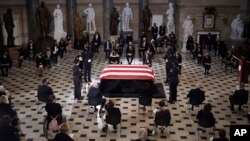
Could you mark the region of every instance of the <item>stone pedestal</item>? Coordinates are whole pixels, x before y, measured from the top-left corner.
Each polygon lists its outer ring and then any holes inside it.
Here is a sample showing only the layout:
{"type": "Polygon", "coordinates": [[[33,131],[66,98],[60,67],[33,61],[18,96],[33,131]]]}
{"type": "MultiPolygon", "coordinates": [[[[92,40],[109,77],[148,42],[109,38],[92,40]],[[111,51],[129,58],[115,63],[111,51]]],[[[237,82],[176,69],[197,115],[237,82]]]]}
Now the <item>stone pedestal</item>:
{"type": "Polygon", "coordinates": [[[183,43],[182,50],[182,52],[186,53],[187,51],[186,47],[186,43],[183,43]]]}

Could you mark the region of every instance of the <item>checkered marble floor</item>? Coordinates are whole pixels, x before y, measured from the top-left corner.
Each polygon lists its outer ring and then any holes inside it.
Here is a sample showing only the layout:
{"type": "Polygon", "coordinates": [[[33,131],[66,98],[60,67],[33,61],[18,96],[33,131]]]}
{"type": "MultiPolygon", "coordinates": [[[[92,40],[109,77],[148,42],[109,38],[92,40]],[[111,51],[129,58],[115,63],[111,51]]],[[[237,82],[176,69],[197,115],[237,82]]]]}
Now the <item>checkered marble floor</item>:
{"type": "MultiPolygon", "coordinates": [[[[235,90],[236,78],[236,69],[232,73],[223,71],[220,65],[220,59],[213,57],[211,71],[209,76],[204,75],[203,67],[195,62],[189,53],[183,53],[183,62],[182,73],[180,76],[180,83],[178,87],[178,101],[174,104],[167,103],[165,107],[170,110],[172,118],[171,124],[169,132],[149,137],[150,139],[160,141],[194,141],[198,140],[197,135],[197,128],[196,115],[199,109],[195,107],[194,111],[187,110],[187,101],[186,96],[189,90],[195,87],[196,82],[201,82],[203,88],[206,92],[206,98],[205,103],[211,103],[213,107],[212,111],[217,119],[216,129],[225,128],[228,134],[229,124],[248,124],[247,120],[245,116],[249,110],[245,106],[242,111],[230,112],[228,97],[235,90]]],[[[86,83],[83,84],[83,93],[84,99],[75,103],[73,97],[72,67],[73,59],[80,52],[75,50],[72,52],[68,52],[65,58],[59,60],[58,64],[53,65],[52,69],[46,71],[44,76],[50,79],[50,85],[54,91],[58,101],[63,107],[63,113],[66,117],[71,129],[70,132],[74,134],[78,141],[124,141],[133,140],[138,138],[138,128],[143,127],[154,128],[153,115],[152,111],[149,107],[144,114],[138,114],[138,99],[134,98],[112,98],[116,106],[121,109],[122,115],[121,133],[119,132],[115,133],[109,132],[107,134],[101,133],[97,126],[96,113],[93,113],[93,109],[89,109],[86,98],[86,91],[85,89],[86,83]]],[[[37,103],[36,91],[37,87],[40,83],[42,78],[38,77],[34,62],[25,60],[22,68],[13,67],[8,77],[0,77],[0,80],[7,89],[11,92],[13,99],[14,107],[18,114],[20,121],[20,133],[22,141],[46,141],[42,131],[43,120],[46,114],[45,110],[38,111],[44,104],[37,103]]],[[[164,84],[165,76],[165,63],[163,59],[164,54],[157,54],[153,61],[153,69],[156,75],[155,83],[163,83],[166,96],[168,96],[168,86],[164,84]]],[[[95,55],[92,66],[92,81],[98,81],[99,75],[102,70],[107,64],[107,60],[104,59],[104,54],[101,49],[101,52],[95,55]]],[[[201,133],[200,140],[208,140],[213,135],[208,131],[201,133]]],[[[156,107],[159,101],[165,99],[153,99],[152,109],[156,107]]],[[[141,64],[142,61],[137,57],[132,64],[141,64]]],[[[122,59],[123,64],[127,64],[124,55],[122,59]]],[[[245,88],[249,90],[249,84],[245,88]]]]}

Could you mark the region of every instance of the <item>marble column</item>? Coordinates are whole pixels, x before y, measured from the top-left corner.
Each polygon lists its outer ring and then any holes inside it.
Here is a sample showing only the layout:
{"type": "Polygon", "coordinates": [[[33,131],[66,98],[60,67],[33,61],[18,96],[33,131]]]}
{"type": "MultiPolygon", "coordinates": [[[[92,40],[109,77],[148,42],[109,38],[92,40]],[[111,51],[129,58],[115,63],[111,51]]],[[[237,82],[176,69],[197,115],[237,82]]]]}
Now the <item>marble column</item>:
{"type": "Polygon", "coordinates": [[[104,40],[110,37],[110,15],[113,5],[113,0],[104,0],[103,3],[103,21],[104,19],[103,24],[104,27],[103,28],[103,38],[104,40]]]}
{"type": "MultiPolygon", "coordinates": [[[[139,20],[138,18],[139,22],[139,32],[138,30],[139,35],[138,33],[140,39],[141,32],[143,31],[143,22],[142,24],[141,19],[143,19],[143,9],[146,8],[144,7],[149,5],[149,1],[147,0],[139,0],[139,20]]],[[[149,8],[150,10],[150,7],[149,8]]]]}
{"type": "Polygon", "coordinates": [[[75,34],[74,25],[74,17],[77,10],[75,9],[77,9],[76,4],[76,0],[66,0],[67,17],[66,20],[67,18],[67,33],[71,35],[72,37],[72,41],[74,41],[75,34]]]}
{"type": "Polygon", "coordinates": [[[28,33],[29,39],[37,39],[39,36],[39,27],[36,21],[35,15],[36,11],[39,6],[39,0],[26,0],[27,13],[28,27],[28,33]]]}

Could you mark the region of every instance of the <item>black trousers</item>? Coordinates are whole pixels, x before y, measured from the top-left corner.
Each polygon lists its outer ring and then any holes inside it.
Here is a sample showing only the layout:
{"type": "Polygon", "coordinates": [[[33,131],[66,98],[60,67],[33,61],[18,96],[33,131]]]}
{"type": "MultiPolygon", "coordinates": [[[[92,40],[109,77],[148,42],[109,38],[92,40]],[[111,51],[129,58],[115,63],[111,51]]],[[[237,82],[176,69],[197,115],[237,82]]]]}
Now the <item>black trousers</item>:
{"type": "Polygon", "coordinates": [[[8,76],[8,72],[9,66],[3,66],[1,67],[2,75],[3,76],[8,76]]]}
{"type": "Polygon", "coordinates": [[[126,56],[126,57],[128,64],[131,64],[133,60],[134,56],[126,56]]]}
{"type": "MultiPolygon", "coordinates": [[[[229,98],[230,103],[230,107],[233,111],[235,103],[234,102],[233,95],[230,95],[229,98]]],[[[238,109],[241,109],[241,106],[243,105],[239,105],[238,109]]]]}
{"type": "Polygon", "coordinates": [[[80,100],[81,98],[81,89],[82,85],[81,84],[82,82],[78,80],[74,80],[74,98],[80,100]]]}
{"type": "Polygon", "coordinates": [[[91,81],[91,68],[84,68],[84,79],[86,83],[88,81],[86,80],[91,81]]]}
{"type": "Polygon", "coordinates": [[[172,101],[177,101],[177,89],[178,83],[173,83],[169,82],[169,93],[170,91],[169,101],[174,102],[172,101]]]}
{"type": "Polygon", "coordinates": [[[110,56],[110,51],[105,51],[105,57],[107,60],[110,56]]]}

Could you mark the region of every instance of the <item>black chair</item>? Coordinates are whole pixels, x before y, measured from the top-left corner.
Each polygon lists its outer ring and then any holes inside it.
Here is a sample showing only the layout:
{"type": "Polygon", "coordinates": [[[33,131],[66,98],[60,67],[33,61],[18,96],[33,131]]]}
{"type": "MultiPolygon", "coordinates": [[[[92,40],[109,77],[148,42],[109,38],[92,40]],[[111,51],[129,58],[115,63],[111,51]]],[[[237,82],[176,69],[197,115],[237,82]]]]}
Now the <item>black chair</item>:
{"type": "Polygon", "coordinates": [[[48,101],[49,96],[45,95],[45,96],[40,94],[39,92],[37,95],[38,101],[37,102],[38,108],[38,112],[39,112],[46,106],[41,104],[46,104],[48,101]],[[41,109],[40,107],[39,109],[39,105],[42,105],[41,109]]]}
{"type": "Polygon", "coordinates": [[[186,103],[191,105],[191,107],[200,107],[201,104],[202,106],[204,99],[205,98],[200,95],[197,95],[195,96],[190,97],[188,103],[186,103]]]}
{"type": "MultiPolygon", "coordinates": [[[[169,133],[170,133],[170,128],[169,124],[170,125],[171,120],[171,116],[169,110],[165,109],[166,110],[161,110],[157,112],[156,111],[154,122],[157,130],[158,126],[159,126],[168,128],[169,127],[169,133]]],[[[160,128],[162,134],[164,132],[165,128],[160,128]]]]}
{"type": "Polygon", "coordinates": [[[242,97],[237,99],[233,99],[234,105],[241,105],[239,106],[246,105],[248,108],[248,97],[250,96],[245,96],[247,97],[242,97]]]}
{"type": "MultiPolygon", "coordinates": [[[[139,103],[138,107],[139,105],[138,109],[138,113],[140,113],[139,109],[140,111],[140,105],[145,106],[150,106],[151,108],[151,110],[152,112],[152,108],[151,105],[152,107],[152,97],[147,96],[149,97],[140,96],[139,99],[139,103]]],[[[145,110],[145,109],[144,108],[144,110],[145,110]]]]}
{"type": "Polygon", "coordinates": [[[212,130],[213,136],[214,134],[214,130],[215,124],[216,122],[214,118],[201,118],[203,119],[199,119],[198,122],[198,128],[197,129],[198,141],[200,137],[199,131],[201,130],[202,132],[204,128],[204,130],[205,130],[209,128],[212,130]]]}
{"type": "Polygon", "coordinates": [[[96,97],[94,98],[88,98],[88,103],[89,107],[88,110],[88,114],[90,114],[90,112],[89,108],[93,107],[91,106],[95,107],[102,104],[102,98],[96,97]]]}

